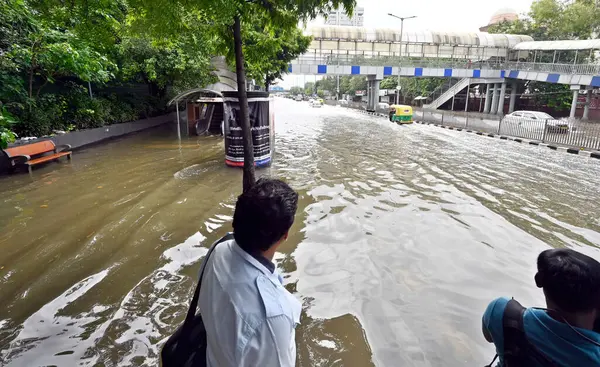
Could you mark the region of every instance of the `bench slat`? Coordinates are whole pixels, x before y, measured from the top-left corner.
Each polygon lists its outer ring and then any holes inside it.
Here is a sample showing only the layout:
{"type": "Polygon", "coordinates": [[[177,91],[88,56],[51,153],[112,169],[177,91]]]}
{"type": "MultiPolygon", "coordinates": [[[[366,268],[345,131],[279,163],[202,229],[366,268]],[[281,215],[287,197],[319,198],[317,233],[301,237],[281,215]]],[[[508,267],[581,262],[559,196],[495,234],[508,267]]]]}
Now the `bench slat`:
{"type": "Polygon", "coordinates": [[[55,146],[54,142],[51,140],[46,140],[39,142],[12,147],[4,150],[9,156],[9,157],[21,155],[27,155],[31,156],[49,152],[54,150],[55,146]]]}
{"type": "Polygon", "coordinates": [[[56,159],[65,156],[71,155],[71,152],[62,152],[58,153],[30,160],[30,161],[25,162],[26,165],[32,166],[41,163],[56,159]]]}

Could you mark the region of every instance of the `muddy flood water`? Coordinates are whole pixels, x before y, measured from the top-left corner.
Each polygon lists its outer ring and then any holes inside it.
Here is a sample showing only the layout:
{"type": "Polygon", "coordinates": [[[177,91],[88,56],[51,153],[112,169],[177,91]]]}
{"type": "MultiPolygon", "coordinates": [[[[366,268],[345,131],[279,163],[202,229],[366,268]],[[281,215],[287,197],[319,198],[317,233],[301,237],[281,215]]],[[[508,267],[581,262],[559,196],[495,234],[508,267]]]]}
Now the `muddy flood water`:
{"type": "MultiPolygon", "coordinates": [[[[542,305],[542,295],[533,282],[536,254],[550,246],[568,246],[600,259],[600,162],[589,158],[422,125],[402,126],[337,107],[310,108],[307,103],[276,99],[276,154],[273,166],[258,173],[284,179],[300,192],[299,210],[289,238],[275,259],[288,287],[305,306],[297,334],[298,366],[480,366],[490,362],[495,351],[481,336],[481,316],[488,302],[499,296],[513,296],[526,305],[542,305]]],[[[206,246],[231,229],[232,208],[241,189],[241,171],[224,167],[223,139],[211,136],[180,141],[171,125],[76,151],[71,163],[50,164],[27,174],[0,177],[0,366],[158,366],[160,345],[183,319],[206,246]]]]}

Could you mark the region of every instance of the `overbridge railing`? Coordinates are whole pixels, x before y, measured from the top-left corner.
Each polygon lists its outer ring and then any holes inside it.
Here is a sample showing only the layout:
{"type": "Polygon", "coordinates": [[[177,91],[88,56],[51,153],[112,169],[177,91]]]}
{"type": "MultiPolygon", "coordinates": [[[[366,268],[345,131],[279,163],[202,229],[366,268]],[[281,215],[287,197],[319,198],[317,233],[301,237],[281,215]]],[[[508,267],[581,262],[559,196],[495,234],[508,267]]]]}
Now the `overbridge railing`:
{"type": "Polygon", "coordinates": [[[600,75],[600,64],[561,64],[543,63],[521,62],[514,62],[506,64],[506,70],[511,70],[530,71],[551,73],[564,74],[587,75],[600,75]]]}
{"type": "Polygon", "coordinates": [[[320,55],[303,55],[296,60],[296,63],[308,65],[336,65],[383,66],[393,66],[412,67],[435,68],[470,69],[505,70],[531,71],[572,75],[600,75],[600,64],[564,64],[521,62],[505,62],[499,59],[492,60],[476,61],[461,59],[447,59],[431,57],[432,58],[403,58],[387,56],[351,55],[320,55]]]}

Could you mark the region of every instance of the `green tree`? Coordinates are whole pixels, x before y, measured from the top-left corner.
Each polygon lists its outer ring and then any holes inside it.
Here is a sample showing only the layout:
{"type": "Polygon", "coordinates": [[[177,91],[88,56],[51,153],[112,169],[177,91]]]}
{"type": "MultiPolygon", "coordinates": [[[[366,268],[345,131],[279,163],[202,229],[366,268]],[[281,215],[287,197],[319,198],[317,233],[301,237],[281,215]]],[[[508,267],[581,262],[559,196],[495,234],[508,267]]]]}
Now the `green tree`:
{"type": "Polygon", "coordinates": [[[13,116],[2,106],[0,109],[0,149],[6,149],[9,143],[15,142],[16,134],[12,130],[13,125],[16,123],[13,116]]]}
{"type": "Polygon", "coordinates": [[[304,93],[304,89],[302,87],[296,86],[294,86],[290,88],[290,94],[296,96],[296,95],[300,95],[304,93]]]}
{"type": "Polygon", "coordinates": [[[549,40],[582,39],[591,38],[600,31],[600,10],[595,1],[589,0],[578,0],[570,2],[555,0],[536,0],[532,4],[528,13],[520,19],[513,21],[500,23],[489,28],[489,33],[523,34],[532,36],[536,41],[549,40]]]}
{"type": "MultiPolygon", "coordinates": [[[[536,0],[532,4],[528,13],[521,19],[509,22],[504,22],[490,27],[489,32],[494,33],[521,34],[532,36],[536,41],[551,40],[565,40],[588,39],[600,32],[600,10],[595,1],[587,0],[580,0],[569,2],[554,0],[536,0]]],[[[548,106],[559,111],[569,109],[571,102],[571,93],[568,85],[529,81],[527,85],[527,90],[534,95],[534,101],[537,106],[548,106]]],[[[575,61],[575,52],[560,52],[560,62],[571,63],[575,61]]],[[[547,62],[552,62],[554,56],[540,52],[536,61],[547,62]]],[[[580,62],[591,62],[585,57],[580,56],[576,59],[580,62]]]]}
{"type": "MultiPolygon", "coordinates": [[[[265,19],[260,18],[251,23],[246,22],[243,31],[243,47],[246,64],[246,71],[247,75],[263,83],[266,89],[276,80],[282,77],[282,75],[288,72],[288,66],[290,62],[306,51],[312,39],[310,36],[304,36],[299,28],[283,29],[278,27],[274,27],[265,19]]],[[[229,62],[234,62],[230,58],[229,62]]]]}
{"type": "Polygon", "coordinates": [[[162,98],[166,96],[168,88],[172,87],[177,92],[196,87],[200,87],[214,82],[216,77],[212,73],[212,68],[210,64],[210,55],[204,52],[189,52],[193,49],[200,48],[205,42],[195,39],[200,44],[188,45],[178,39],[161,42],[144,37],[125,38],[119,48],[120,77],[124,80],[145,83],[148,87],[150,95],[162,98]]]}
{"type": "Polygon", "coordinates": [[[15,44],[9,52],[7,56],[19,69],[25,71],[28,76],[28,98],[37,98],[44,87],[49,83],[53,83],[57,78],[73,76],[87,82],[96,82],[103,83],[109,80],[113,75],[111,71],[115,66],[106,57],[93,50],[87,45],[76,38],[72,33],[53,30],[42,26],[28,36],[28,42],[24,44],[15,44]],[[34,82],[36,78],[41,80],[41,84],[37,89],[34,97],[34,82]]]}
{"type": "Polygon", "coordinates": [[[128,0],[69,1],[57,0],[0,0],[0,102],[17,123],[12,125],[21,135],[32,136],[52,133],[54,129],[68,130],[73,127],[86,128],[151,116],[156,112],[164,111],[167,94],[185,88],[202,86],[214,80],[209,63],[210,57],[216,54],[213,25],[200,21],[198,14],[187,13],[182,18],[184,27],[179,32],[161,31],[150,37],[147,29],[141,29],[137,20],[146,17],[129,6],[128,0]],[[127,87],[141,82],[148,86],[150,97],[139,94],[128,96],[127,87]],[[118,92],[102,93],[107,82],[111,87],[119,86],[118,92]],[[97,92],[92,99],[87,90],[92,82],[97,92]],[[53,83],[58,85],[54,88],[46,88],[53,83]]]}
{"type": "MultiPolygon", "coordinates": [[[[400,77],[401,94],[405,99],[412,100],[419,96],[429,96],[434,90],[447,81],[445,78],[432,78],[426,77],[422,78],[406,77],[400,77]]],[[[398,77],[388,77],[383,79],[380,85],[380,89],[395,89],[398,84],[398,77]]]]}
{"type": "Polygon", "coordinates": [[[350,79],[348,84],[349,86],[347,92],[349,94],[354,94],[359,90],[366,90],[367,88],[368,83],[367,82],[367,78],[363,76],[355,76],[350,79]]]}
{"type": "Polygon", "coordinates": [[[313,82],[306,82],[304,86],[304,94],[309,95],[313,95],[315,92],[315,83],[313,82]]]}
{"type": "Polygon", "coordinates": [[[394,89],[397,87],[398,83],[398,78],[396,77],[386,77],[381,81],[380,86],[381,89],[394,89]]]}
{"type": "Polygon", "coordinates": [[[316,84],[316,88],[321,90],[330,92],[332,94],[336,94],[337,86],[337,77],[335,76],[327,76],[322,79],[317,81],[316,84]]]}

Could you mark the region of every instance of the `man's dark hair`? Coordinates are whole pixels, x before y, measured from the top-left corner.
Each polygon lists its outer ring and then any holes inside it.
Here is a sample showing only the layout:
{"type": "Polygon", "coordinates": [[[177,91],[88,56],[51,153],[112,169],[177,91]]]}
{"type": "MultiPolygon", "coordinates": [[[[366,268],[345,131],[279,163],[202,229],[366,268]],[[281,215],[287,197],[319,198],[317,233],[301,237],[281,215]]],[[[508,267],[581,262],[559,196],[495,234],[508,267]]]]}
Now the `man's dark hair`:
{"type": "Polygon", "coordinates": [[[600,306],[600,263],[590,257],[570,249],[550,249],[542,252],[539,256],[537,262],[538,272],[535,277],[537,286],[543,288],[545,295],[565,312],[588,312],[600,306]]]}
{"type": "Polygon", "coordinates": [[[261,178],[250,189],[239,196],[236,204],[233,221],[234,236],[237,244],[248,252],[266,251],[284,236],[288,232],[294,221],[295,214],[297,209],[298,195],[291,187],[282,181],[274,179],[261,178]]]}

